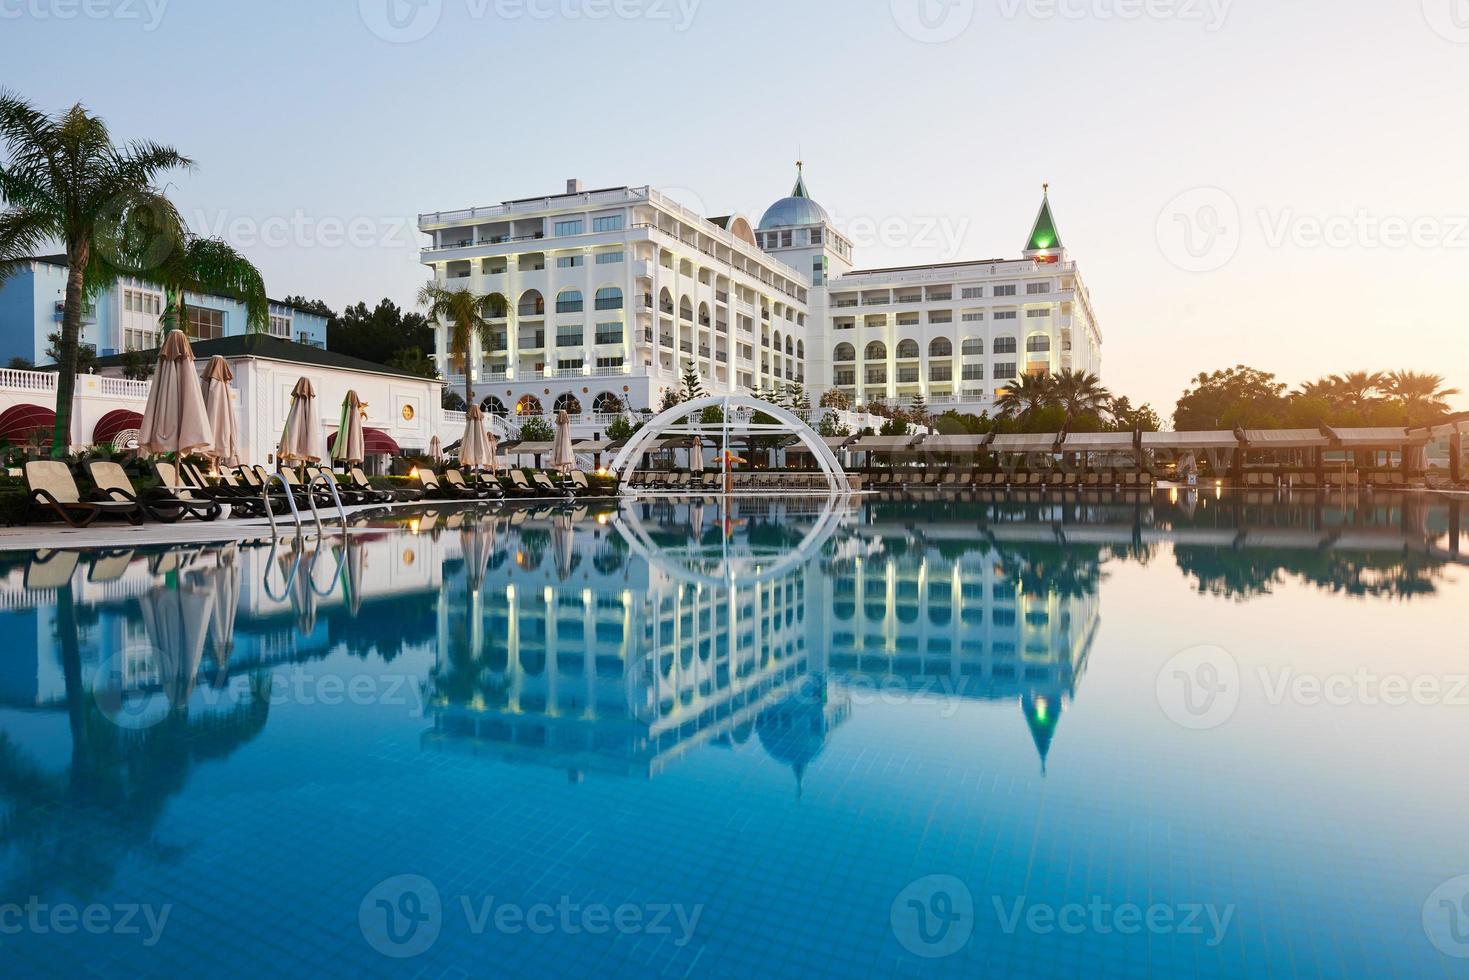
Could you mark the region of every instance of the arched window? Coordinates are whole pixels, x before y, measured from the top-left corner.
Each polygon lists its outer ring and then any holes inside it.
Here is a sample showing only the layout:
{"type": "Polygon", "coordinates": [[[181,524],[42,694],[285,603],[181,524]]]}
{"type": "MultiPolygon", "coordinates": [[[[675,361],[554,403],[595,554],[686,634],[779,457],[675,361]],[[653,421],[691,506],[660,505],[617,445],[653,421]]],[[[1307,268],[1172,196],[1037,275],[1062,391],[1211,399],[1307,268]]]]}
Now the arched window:
{"type": "Polygon", "coordinates": [[[898,359],[915,358],[919,357],[919,348],[917,342],[912,339],[906,339],[899,342],[896,349],[896,355],[898,359]]]}
{"type": "Polygon", "coordinates": [[[620,414],[623,410],[623,402],[619,396],[610,392],[601,392],[595,398],[593,404],[593,412],[597,414],[606,415],[620,414]]]}
{"type": "Polygon", "coordinates": [[[701,302],[698,308],[698,322],[700,325],[707,326],[711,324],[709,308],[707,303],[701,302]]]}
{"type": "Polygon", "coordinates": [[[553,408],[554,412],[558,412],[564,411],[571,415],[576,416],[582,414],[582,407],[578,398],[573,393],[564,393],[556,398],[553,408]]]}
{"type": "Polygon", "coordinates": [[[1008,354],[1014,354],[1017,350],[1017,343],[1015,337],[996,337],[993,342],[993,352],[995,355],[1008,354]]]}
{"type": "Polygon", "coordinates": [[[518,315],[523,316],[543,316],[545,312],[545,300],[538,290],[532,289],[525,292],[521,297],[517,307],[518,315]]]}
{"type": "Polygon", "coordinates": [[[568,289],[558,294],[556,301],[556,310],[557,314],[568,313],[579,313],[584,311],[584,302],[582,293],[578,290],[568,289]]]}
{"type": "Polygon", "coordinates": [[[836,362],[854,361],[856,357],[854,346],[848,343],[840,343],[835,347],[833,357],[836,362]]]}
{"type": "Polygon", "coordinates": [[[492,293],[487,295],[487,302],[490,312],[490,319],[496,319],[503,318],[507,316],[510,305],[509,301],[503,294],[497,293],[492,293]]]}
{"type": "Polygon", "coordinates": [[[517,416],[521,416],[538,415],[543,414],[542,405],[538,398],[534,395],[526,394],[521,397],[517,402],[516,407],[516,412],[517,416]]]}
{"type": "Polygon", "coordinates": [[[984,355],[984,342],[982,338],[970,337],[963,339],[961,349],[963,355],[984,355]]]}
{"type": "Polygon", "coordinates": [[[1049,335],[1033,335],[1028,337],[1026,346],[1028,352],[1049,352],[1051,348],[1051,343],[1049,335]]]}
{"type": "Polygon", "coordinates": [[[866,360],[885,360],[887,356],[887,351],[885,345],[879,341],[873,341],[867,345],[864,352],[864,356],[866,360]]]}
{"type": "Polygon", "coordinates": [[[778,353],[782,350],[782,340],[781,335],[778,330],[773,333],[773,341],[772,348],[778,353]]]}
{"type": "Polygon", "coordinates": [[[666,313],[670,315],[674,313],[674,305],[670,290],[665,287],[661,290],[659,304],[661,312],[666,313]]]}
{"type": "Polygon", "coordinates": [[[507,410],[503,402],[497,396],[491,395],[483,399],[480,405],[482,412],[493,415],[504,416],[507,414],[507,410]]]}
{"type": "Polygon", "coordinates": [[[798,359],[804,360],[805,356],[804,347],[804,341],[797,341],[796,350],[796,355],[798,359]]]}
{"type": "Polygon", "coordinates": [[[594,301],[596,311],[623,309],[624,303],[622,290],[615,287],[604,287],[597,290],[594,301]]]}
{"type": "Polygon", "coordinates": [[[693,306],[691,301],[687,295],[681,298],[679,306],[679,317],[684,320],[692,321],[693,317],[693,306]]]}
{"type": "Polygon", "coordinates": [[[785,353],[789,356],[793,355],[794,351],[794,346],[792,336],[787,335],[785,342],[785,353]]]}
{"type": "Polygon", "coordinates": [[[943,337],[933,338],[929,345],[929,357],[951,357],[953,352],[952,343],[948,338],[943,337]]]}

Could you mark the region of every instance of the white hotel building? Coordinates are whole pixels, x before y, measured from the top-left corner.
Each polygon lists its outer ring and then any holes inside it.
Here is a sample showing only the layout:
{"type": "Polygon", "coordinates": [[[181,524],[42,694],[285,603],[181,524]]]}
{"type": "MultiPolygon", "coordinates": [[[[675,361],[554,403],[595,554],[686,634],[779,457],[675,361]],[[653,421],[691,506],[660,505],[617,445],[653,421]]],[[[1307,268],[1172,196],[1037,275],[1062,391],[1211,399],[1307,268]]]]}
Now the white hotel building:
{"type": "MultiPolygon", "coordinates": [[[[1055,228],[1048,201],[1044,201],[1021,257],[865,270],[853,269],[853,248],[798,179],[791,195],[770,206],[756,227],[740,214],[706,219],[649,187],[584,190],[572,180],[563,194],[419,216],[419,229],[432,238],[421,254],[438,283],[502,297],[507,311],[486,351],[477,342],[469,359],[476,395],[491,410],[523,415],[567,409],[572,415],[603,414],[612,396],[631,409],[657,408],[665,390],[678,389],[685,368],[692,363],[710,393],[760,391],[801,383],[813,403],[830,387],[845,389],[857,404],[905,405],[920,393],[935,410],[985,411],[1018,374],[1075,369],[1100,373],[1101,337],[1086,289],[1055,228]]],[[[463,389],[463,372],[453,363],[441,328],[435,351],[441,371],[455,389],[463,389]]]]}

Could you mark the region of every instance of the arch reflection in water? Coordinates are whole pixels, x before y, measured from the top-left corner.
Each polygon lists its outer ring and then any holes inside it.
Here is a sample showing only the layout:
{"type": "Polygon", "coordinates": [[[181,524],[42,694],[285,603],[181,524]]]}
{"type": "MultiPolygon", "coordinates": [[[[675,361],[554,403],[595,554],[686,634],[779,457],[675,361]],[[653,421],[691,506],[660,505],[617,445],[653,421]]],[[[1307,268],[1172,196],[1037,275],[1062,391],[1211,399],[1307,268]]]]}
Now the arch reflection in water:
{"type": "Polygon", "coordinates": [[[591,770],[651,776],[699,745],[744,746],[758,727],[761,742],[802,770],[815,751],[806,736],[836,726],[845,716],[844,698],[811,670],[807,591],[811,569],[841,523],[845,499],[646,502],[623,509],[611,527],[554,516],[501,523],[495,531],[500,560],[474,561],[447,604],[432,681],[434,728],[424,736],[425,747],[464,749],[566,769],[575,779],[591,770]]]}

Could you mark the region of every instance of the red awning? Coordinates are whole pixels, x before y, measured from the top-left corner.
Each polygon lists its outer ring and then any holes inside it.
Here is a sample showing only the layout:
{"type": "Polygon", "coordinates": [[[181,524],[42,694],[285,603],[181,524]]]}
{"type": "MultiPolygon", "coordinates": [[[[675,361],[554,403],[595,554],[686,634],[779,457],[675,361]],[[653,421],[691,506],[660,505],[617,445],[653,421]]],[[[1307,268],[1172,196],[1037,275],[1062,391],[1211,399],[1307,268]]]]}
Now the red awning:
{"type": "MultiPolygon", "coordinates": [[[[400,448],[393,438],[381,430],[373,428],[364,428],[363,432],[365,453],[369,455],[383,454],[396,455],[400,453],[400,448]]],[[[328,438],[327,446],[329,453],[334,446],[337,435],[334,431],[328,438]]]]}
{"type": "Polygon", "coordinates": [[[12,444],[22,444],[36,438],[39,430],[39,438],[49,445],[55,422],[55,414],[53,410],[32,404],[14,405],[0,413],[0,438],[12,444]]]}
{"type": "Polygon", "coordinates": [[[95,426],[92,440],[93,444],[111,443],[119,433],[132,429],[140,429],[142,421],[142,414],[134,411],[118,409],[106,413],[95,426]]]}

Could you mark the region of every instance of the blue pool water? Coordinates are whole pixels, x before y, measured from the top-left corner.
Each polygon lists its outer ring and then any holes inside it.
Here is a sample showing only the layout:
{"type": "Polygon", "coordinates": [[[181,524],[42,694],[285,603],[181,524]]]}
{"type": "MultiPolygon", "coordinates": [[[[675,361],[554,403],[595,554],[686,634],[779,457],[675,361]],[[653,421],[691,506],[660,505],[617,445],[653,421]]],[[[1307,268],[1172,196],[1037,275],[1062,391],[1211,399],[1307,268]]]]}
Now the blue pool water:
{"type": "Polygon", "coordinates": [[[1469,847],[1459,755],[1469,718],[1465,559],[1457,501],[1395,496],[1269,498],[1159,494],[1085,499],[971,495],[644,502],[590,509],[429,511],[327,543],[0,554],[0,957],[6,976],[1071,976],[1469,976],[1469,847]]]}

